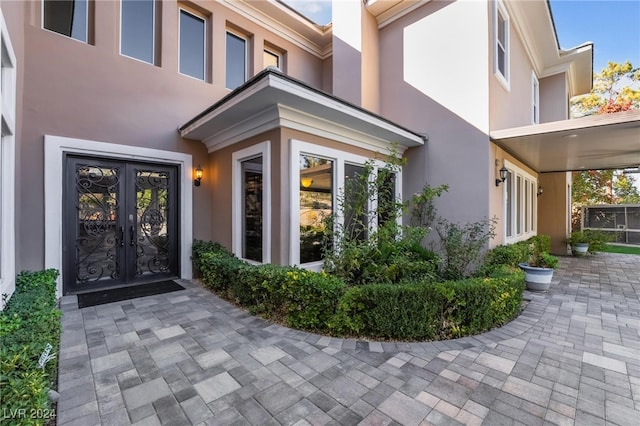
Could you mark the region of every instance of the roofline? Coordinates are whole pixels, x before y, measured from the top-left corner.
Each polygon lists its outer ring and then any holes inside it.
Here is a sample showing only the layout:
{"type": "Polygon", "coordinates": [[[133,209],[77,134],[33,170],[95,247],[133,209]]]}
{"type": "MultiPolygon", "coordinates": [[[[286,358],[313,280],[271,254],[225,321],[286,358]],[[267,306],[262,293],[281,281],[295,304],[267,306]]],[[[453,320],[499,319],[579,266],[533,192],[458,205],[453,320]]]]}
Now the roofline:
{"type": "Polygon", "coordinates": [[[270,76],[274,76],[288,82],[299,86],[316,94],[368,115],[422,139],[425,143],[428,138],[423,134],[418,133],[394,122],[384,117],[374,113],[359,106],[315,88],[305,83],[286,74],[271,66],[269,66],[258,73],[253,77],[242,85],[225,96],[178,128],[178,131],[181,132],[229,101],[249,90],[249,89],[270,76]]]}

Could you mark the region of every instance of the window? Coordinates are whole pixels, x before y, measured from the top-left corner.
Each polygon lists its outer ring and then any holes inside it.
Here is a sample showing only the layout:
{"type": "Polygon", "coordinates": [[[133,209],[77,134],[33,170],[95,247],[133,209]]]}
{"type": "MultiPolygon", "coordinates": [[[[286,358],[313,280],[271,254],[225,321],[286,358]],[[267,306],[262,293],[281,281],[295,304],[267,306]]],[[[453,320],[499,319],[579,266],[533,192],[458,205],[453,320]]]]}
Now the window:
{"type": "Polygon", "coordinates": [[[344,202],[345,206],[344,219],[345,227],[345,233],[350,240],[357,240],[364,241],[368,235],[368,215],[370,209],[366,208],[362,211],[356,211],[357,206],[361,206],[366,205],[368,208],[368,192],[366,187],[363,187],[362,179],[358,179],[365,173],[365,169],[362,165],[352,164],[345,164],[344,202]]]}
{"type": "Polygon", "coordinates": [[[537,210],[537,179],[515,166],[505,161],[505,166],[509,170],[505,182],[505,206],[504,217],[506,242],[513,242],[526,239],[536,234],[537,210]]]}
{"type": "Polygon", "coordinates": [[[230,32],[226,32],[226,87],[229,89],[234,89],[240,86],[246,81],[247,71],[247,40],[240,36],[230,32]]]}
{"type": "Polygon", "coordinates": [[[263,57],[264,67],[272,66],[276,68],[281,69],[281,57],[279,54],[275,53],[272,51],[265,49],[263,53],[263,57]]]}
{"type": "Polygon", "coordinates": [[[121,29],[120,50],[121,54],[152,64],[154,63],[155,38],[155,0],[121,0],[121,29]]]}
{"type": "Polygon", "coordinates": [[[501,1],[496,1],[495,5],[494,22],[495,47],[494,56],[494,73],[498,76],[500,81],[508,87],[509,77],[509,23],[509,18],[504,5],[501,1]]]}
{"type": "Polygon", "coordinates": [[[291,212],[299,212],[291,215],[290,248],[290,264],[300,264],[310,269],[319,270],[322,265],[322,251],[325,234],[325,224],[323,220],[335,212],[335,223],[341,225],[356,239],[366,238],[367,233],[375,231],[379,221],[386,219],[372,217],[372,212],[376,211],[374,204],[379,201],[369,199],[366,192],[366,209],[362,211],[349,210],[349,205],[357,205],[357,197],[363,193],[345,182],[355,179],[364,172],[373,178],[377,175],[379,186],[389,189],[388,198],[395,192],[394,200],[401,198],[397,188],[401,188],[401,173],[384,176],[380,173],[383,163],[350,153],[292,139],[291,144],[290,170],[291,192],[291,212]],[[337,207],[341,196],[346,206],[343,212],[337,207]]]}
{"type": "Polygon", "coordinates": [[[43,27],[47,29],[86,43],[88,40],[88,0],[43,0],[43,27]]]}
{"type": "Polygon", "coordinates": [[[270,185],[270,143],[266,141],[242,150],[232,153],[233,170],[232,231],[233,236],[232,249],[235,255],[252,263],[267,263],[271,262],[270,249],[271,240],[270,235],[270,206],[271,202],[270,185]]]}
{"type": "Polygon", "coordinates": [[[205,65],[206,61],[205,46],[205,32],[206,28],[205,19],[195,15],[180,8],[179,35],[179,67],[180,73],[205,81],[205,65]]]}
{"type": "Polygon", "coordinates": [[[532,124],[539,124],[539,82],[535,74],[536,73],[532,73],[532,124]]]}
{"type": "MultiPolygon", "coordinates": [[[[16,59],[1,10],[0,11],[0,294],[12,294],[15,287],[15,194],[14,183],[16,178],[15,173],[15,139],[16,107],[16,59]]],[[[0,309],[4,308],[5,298],[0,299],[0,309]]]]}

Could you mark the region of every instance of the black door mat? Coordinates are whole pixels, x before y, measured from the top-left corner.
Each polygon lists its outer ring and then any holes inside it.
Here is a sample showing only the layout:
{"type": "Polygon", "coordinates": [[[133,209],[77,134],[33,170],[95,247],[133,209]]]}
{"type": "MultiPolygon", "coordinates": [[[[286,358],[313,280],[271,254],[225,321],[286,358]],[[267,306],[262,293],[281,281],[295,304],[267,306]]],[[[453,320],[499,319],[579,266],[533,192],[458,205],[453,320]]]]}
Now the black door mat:
{"type": "Polygon", "coordinates": [[[88,293],[78,294],[78,307],[82,308],[115,302],[148,296],[156,295],[175,291],[184,290],[184,287],[173,281],[169,280],[160,282],[152,283],[141,285],[99,291],[88,293]]]}

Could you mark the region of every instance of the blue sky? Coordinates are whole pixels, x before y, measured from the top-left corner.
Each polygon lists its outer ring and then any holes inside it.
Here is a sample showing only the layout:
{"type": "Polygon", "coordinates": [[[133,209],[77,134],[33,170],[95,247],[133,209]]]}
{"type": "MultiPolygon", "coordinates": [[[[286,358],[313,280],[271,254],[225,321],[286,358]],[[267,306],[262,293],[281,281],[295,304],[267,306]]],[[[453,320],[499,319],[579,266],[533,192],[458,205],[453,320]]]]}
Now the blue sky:
{"type": "MultiPolygon", "coordinates": [[[[619,62],[631,61],[634,66],[640,66],[640,0],[550,0],[552,11],[561,48],[566,49],[576,46],[588,41],[594,42],[594,72],[599,72],[605,67],[608,61],[619,62]]],[[[331,0],[282,0],[316,23],[325,24],[331,22],[331,0]]]]}

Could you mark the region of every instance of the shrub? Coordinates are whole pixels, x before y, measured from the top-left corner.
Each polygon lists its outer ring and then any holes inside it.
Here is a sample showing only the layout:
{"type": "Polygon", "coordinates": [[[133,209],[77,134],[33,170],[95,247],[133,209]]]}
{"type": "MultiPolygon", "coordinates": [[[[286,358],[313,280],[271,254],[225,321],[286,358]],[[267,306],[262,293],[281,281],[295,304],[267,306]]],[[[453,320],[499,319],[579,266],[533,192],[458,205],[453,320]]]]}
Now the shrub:
{"type": "Polygon", "coordinates": [[[589,247],[588,252],[592,254],[599,251],[603,251],[607,244],[616,240],[618,233],[616,232],[611,232],[596,230],[585,230],[584,233],[587,238],[589,242],[589,247]]]}
{"type": "Polygon", "coordinates": [[[237,281],[237,274],[241,267],[248,265],[247,263],[239,259],[233,255],[223,250],[208,252],[203,252],[200,256],[199,266],[202,274],[202,280],[204,284],[215,290],[219,290],[223,291],[227,290],[230,284],[237,281]]]}
{"type": "MultiPolygon", "coordinates": [[[[59,347],[60,331],[60,312],[56,307],[56,280],[58,272],[52,269],[38,272],[21,272],[16,279],[16,290],[4,309],[0,314],[0,403],[5,413],[16,413],[23,408],[27,412],[50,412],[47,390],[51,387],[57,373],[57,358],[53,358],[43,369],[37,367],[40,356],[48,342],[52,347],[51,354],[57,353],[59,347]]],[[[28,419],[20,418],[20,424],[42,424],[48,419],[28,419]]]]}
{"type": "Polygon", "coordinates": [[[445,339],[483,332],[512,319],[519,312],[524,286],[524,275],[520,270],[512,269],[496,268],[495,275],[485,278],[472,278],[464,280],[439,283],[419,282],[400,285],[368,285],[348,289],[340,301],[336,313],[329,323],[332,330],[337,333],[360,334],[376,337],[409,340],[425,340],[445,339]]]}
{"type": "Polygon", "coordinates": [[[220,253],[224,253],[232,257],[234,255],[223,246],[216,242],[199,240],[195,239],[193,243],[192,248],[192,258],[191,256],[194,272],[194,276],[198,277],[202,277],[202,272],[201,268],[202,258],[203,254],[208,253],[215,252],[220,253]]]}
{"type": "Polygon", "coordinates": [[[485,258],[485,269],[486,273],[490,273],[496,268],[498,268],[502,265],[507,265],[517,267],[519,263],[527,262],[528,258],[528,250],[527,243],[520,242],[515,244],[497,246],[488,252],[485,258]]]}

